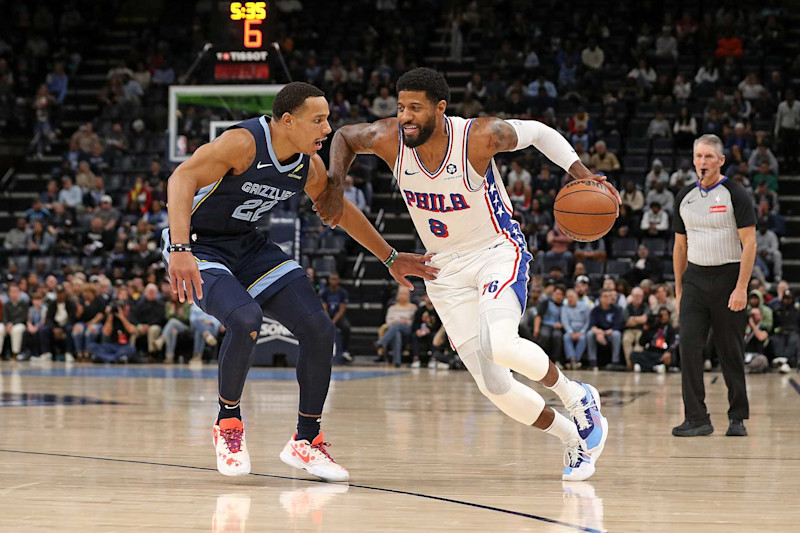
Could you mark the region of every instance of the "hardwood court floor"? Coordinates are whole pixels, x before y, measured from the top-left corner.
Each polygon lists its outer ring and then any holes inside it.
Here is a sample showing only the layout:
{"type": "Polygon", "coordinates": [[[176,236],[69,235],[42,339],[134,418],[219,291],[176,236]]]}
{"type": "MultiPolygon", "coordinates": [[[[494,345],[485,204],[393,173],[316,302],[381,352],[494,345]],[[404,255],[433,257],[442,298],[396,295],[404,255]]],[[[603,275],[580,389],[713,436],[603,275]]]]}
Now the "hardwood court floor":
{"type": "MultiPolygon", "coordinates": [[[[2,432],[0,436],[0,531],[225,531],[381,531],[649,531],[796,531],[800,520],[800,392],[798,374],[748,377],[752,411],[748,438],[725,438],[725,390],[719,373],[706,374],[709,403],[717,433],[707,438],[677,439],[668,434],[681,415],[680,375],[572,373],[598,386],[610,425],[610,436],[594,477],[587,483],[561,483],[562,449],[558,440],[506,418],[482,397],[466,372],[385,371],[371,367],[336,370],[323,423],[333,456],[351,471],[351,485],[321,484],[281,463],[278,456],[295,423],[297,390],[292,371],[253,369],[243,404],[254,475],[228,479],[215,471],[210,428],[216,409],[216,372],[214,368],[66,366],[1,363],[0,370],[2,432]]],[[[552,406],[556,397],[544,394],[552,406]]]]}

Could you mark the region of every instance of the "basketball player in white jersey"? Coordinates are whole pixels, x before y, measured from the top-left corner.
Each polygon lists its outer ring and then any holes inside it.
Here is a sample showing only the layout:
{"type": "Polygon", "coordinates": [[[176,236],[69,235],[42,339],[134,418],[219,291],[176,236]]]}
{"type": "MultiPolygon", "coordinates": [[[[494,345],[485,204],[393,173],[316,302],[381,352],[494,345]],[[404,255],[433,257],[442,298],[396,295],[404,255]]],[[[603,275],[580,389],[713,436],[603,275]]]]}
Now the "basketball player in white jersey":
{"type": "MultiPolygon", "coordinates": [[[[518,336],[518,324],[527,299],[528,265],[531,257],[517,222],[512,219],[511,205],[493,158],[496,153],[524,149],[532,145],[575,178],[605,180],[590,173],[564,138],[556,131],[536,121],[506,121],[494,118],[463,119],[444,115],[449,99],[449,88],[442,75],[432,69],[418,68],[405,73],[398,81],[398,117],[343,127],[334,136],[330,150],[329,181],[342,182],[356,154],[377,154],[391,167],[416,229],[429,253],[434,254],[430,264],[440,269],[437,279],[426,282],[427,293],[441,317],[451,341],[482,392],[503,412],[521,423],[534,426],[561,439],[565,446],[563,480],[581,481],[591,477],[606,440],[608,424],[600,412],[600,399],[595,387],[567,379],[536,344],[518,336]],[[539,382],[557,394],[571,415],[572,422],[546,405],[540,394],[514,379],[509,368],[539,382]]],[[[606,183],[618,199],[619,193],[606,183]]]]}

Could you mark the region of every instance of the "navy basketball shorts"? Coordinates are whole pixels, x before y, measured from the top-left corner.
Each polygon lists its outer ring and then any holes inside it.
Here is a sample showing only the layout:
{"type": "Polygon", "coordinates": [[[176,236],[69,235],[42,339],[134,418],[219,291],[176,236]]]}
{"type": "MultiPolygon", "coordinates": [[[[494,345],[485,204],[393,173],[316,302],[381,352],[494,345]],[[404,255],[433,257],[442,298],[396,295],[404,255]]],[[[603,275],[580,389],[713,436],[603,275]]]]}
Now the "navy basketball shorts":
{"type": "MultiPolygon", "coordinates": [[[[204,299],[198,303],[203,310],[207,312],[205,288],[213,286],[213,277],[226,274],[234,276],[251,298],[261,305],[281,289],[291,282],[306,275],[303,268],[277,245],[258,232],[254,231],[240,236],[196,236],[191,244],[192,251],[204,280],[204,299]]],[[[162,231],[162,255],[166,264],[169,264],[169,249],[170,242],[169,227],[162,231]]],[[[237,302],[230,302],[234,307],[237,302]]],[[[246,298],[242,292],[241,298],[246,298]]]]}

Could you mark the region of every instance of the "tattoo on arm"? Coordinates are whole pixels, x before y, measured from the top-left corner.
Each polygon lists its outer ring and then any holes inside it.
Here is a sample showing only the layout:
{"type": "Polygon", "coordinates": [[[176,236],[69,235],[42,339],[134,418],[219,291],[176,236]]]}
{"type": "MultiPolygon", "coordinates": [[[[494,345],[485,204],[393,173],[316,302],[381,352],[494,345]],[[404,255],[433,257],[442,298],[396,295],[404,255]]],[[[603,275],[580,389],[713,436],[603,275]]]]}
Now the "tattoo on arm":
{"type": "Polygon", "coordinates": [[[509,151],[515,149],[517,142],[517,136],[512,126],[500,119],[492,119],[490,126],[490,139],[491,147],[497,152],[509,151]]]}

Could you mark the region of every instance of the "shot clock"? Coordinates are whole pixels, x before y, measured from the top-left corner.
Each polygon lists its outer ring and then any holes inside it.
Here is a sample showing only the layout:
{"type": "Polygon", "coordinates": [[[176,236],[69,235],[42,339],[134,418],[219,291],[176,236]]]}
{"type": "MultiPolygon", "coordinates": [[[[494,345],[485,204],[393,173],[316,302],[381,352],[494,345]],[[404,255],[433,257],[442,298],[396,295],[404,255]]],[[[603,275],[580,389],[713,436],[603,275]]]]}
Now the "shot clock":
{"type": "Polygon", "coordinates": [[[270,46],[275,13],[270,11],[268,2],[240,2],[220,1],[216,3],[217,13],[215,24],[215,47],[216,51],[215,80],[222,81],[263,80],[269,78],[268,50],[270,46]]]}

